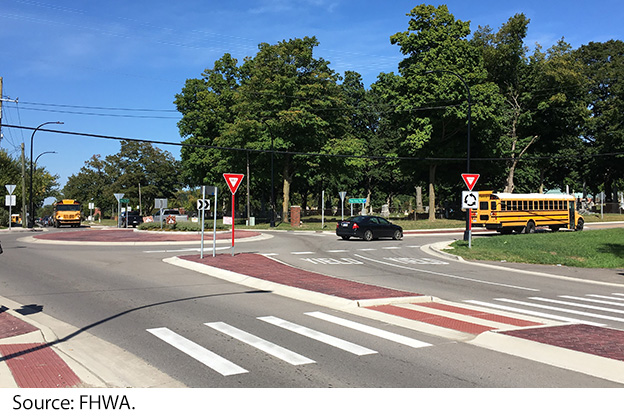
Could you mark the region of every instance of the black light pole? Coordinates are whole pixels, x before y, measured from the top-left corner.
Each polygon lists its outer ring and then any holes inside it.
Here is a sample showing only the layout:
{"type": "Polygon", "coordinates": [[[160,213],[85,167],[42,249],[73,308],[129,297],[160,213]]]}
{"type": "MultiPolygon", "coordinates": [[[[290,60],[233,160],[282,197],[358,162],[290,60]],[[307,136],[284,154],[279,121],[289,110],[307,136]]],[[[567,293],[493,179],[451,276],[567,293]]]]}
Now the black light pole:
{"type": "Polygon", "coordinates": [[[266,119],[260,119],[267,127],[268,132],[271,137],[271,200],[270,204],[271,206],[271,210],[270,227],[275,227],[275,216],[274,183],[274,138],[269,125],[266,119]]]}
{"type": "MultiPolygon", "coordinates": [[[[467,93],[468,108],[467,123],[467,169],[466,173],[470,173],[470,142],[471,120],[471,96],[470,89],[468,85],[462,77],[458,74],[452,71],[448,70],[433,70],[425,72],[425,74],[430,74],[436,72],[444,72],[449,73],[457,77],[464,85],[466,89],[467,93]]],[[[470,241],[470,210],[466,210],[466,229],[464,233],[464,241],[470,241]]]]}
{"type": "Polygon", "coordinates": [[[30,185],[29,189],[30,209],[30,213],[28,217],[28,228],[34,228],[34,213],[33,190],[33,169],[34,165],[33,158],[33,146],[34,136],[38,129],[45,125],[50,124],[63,124],[63,122],[58,121],[56,122],[46,122],[40,125],[34,129],[31,136],[30,147],[30,185]]]}

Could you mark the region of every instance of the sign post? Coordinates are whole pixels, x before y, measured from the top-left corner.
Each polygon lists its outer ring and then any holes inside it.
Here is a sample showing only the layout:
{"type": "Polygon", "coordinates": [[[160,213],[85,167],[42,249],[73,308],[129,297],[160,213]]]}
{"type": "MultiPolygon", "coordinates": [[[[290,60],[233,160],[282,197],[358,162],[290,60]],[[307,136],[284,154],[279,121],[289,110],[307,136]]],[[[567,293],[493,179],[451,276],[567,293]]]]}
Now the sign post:
{"type": "Polygon", "coordinates": [[[6,188],[9,194],[9,196],[7,196],[7,202],[6,202],[9,207],[9,231],[11,231],[12,219],[12,207],[16,205],[16,198],[13,194],[14,189],[15,191],[16,185],[5,185],[6,188]]]}
{"type": "Polygon", "coordinates": [[[464,240],[468,242],[470,249],[471,247],[471,209],[476,209],[478,204],[478,193],[473,193],[472,191],[478,180],[480,176],[480,174],[463,173],[461,176],[469,190],[468,194],[464,194],[467,192],[463,192],[462,197],[462,208],[467,209],[466,222],[466,230],[464,236],[464,240]]]}
{"type": "Polygon", "coordinates": [[[200,256],[203,260],[204,244],[204,239],[205,217],[205,210],[210,210],[210,199],[205,199],[206,191],[206,186],[202,186],[202,199],[197,201],[197,209],[201,211],[201,239],[200,256]]]}
{"type": "Polygon", "coordinates": [[[240,174],[224,173],[223,175],[230,190],[232,195],[232,230],[232,256],[234,255],[235,237],[235,194],[238,188],[242,182],[244,175],[240,174]]]}
{"type": "Polygon", "coordinates": [[[344,200],[346,196],[346,191],[342,191],[338,193],[341,199],[341,220],[344,220],[344,200]]]}
{"type": "Polygon", "coordinates": [[[124,194],[125,193],[115,193],[114,195],[116,199],[118,202],[118,221],[117,226],[119,229],[120,225],[120,218],[121,208],[121,204],[120,200],[123,198],[124,194]]]}

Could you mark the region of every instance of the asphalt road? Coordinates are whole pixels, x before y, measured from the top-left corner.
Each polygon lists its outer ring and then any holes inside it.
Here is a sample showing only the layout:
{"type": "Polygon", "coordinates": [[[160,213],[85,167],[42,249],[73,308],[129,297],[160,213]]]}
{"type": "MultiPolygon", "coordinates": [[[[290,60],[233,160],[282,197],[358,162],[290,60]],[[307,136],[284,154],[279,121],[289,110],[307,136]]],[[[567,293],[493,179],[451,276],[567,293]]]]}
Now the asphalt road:
{"type": "MultiPolygon", "coordinates": [[[[463,342],[428,334],[234,284],[164,263],[162,258],[198,252],[198,246],[189,244],[137,246],[44,245],[16,240],[28,234],[4,232],[2,236],[3,253],[0,274],[0,295],[30,307],[117,346],[190,387],[607,387],[618,386],[612,382],[477,347],[463,342]],[[172,335],[195,351],[209,350],[238,366],[224,365],[220,372],[205,366],[166,339],[172,335]],[[391,341],[321,319],[326,315],[355,322],[409,338],[415,346],[391,341]],[[341,342],[326,343],[300,335],[275,324],[292,324],[338,338],[341,342]]],[[[301,268],[353,280],[427,294],[450,300],[503,304],[498,299],[532,301],[530,297],[554,298],[563,294],[573,296],[594,293],[607,294],[624,291],[611,286],[507,272],[450,261],[422,251],[423,245],[451,237],[407,236],[401,241],[383,240],[371,242],[343,241],[331,234],[276,232],[270,239],[237,244],[235,250],[262,253],[301,268]]],[[[620,320],[609,320],[607,324],[621,327],[620,320]]]]}

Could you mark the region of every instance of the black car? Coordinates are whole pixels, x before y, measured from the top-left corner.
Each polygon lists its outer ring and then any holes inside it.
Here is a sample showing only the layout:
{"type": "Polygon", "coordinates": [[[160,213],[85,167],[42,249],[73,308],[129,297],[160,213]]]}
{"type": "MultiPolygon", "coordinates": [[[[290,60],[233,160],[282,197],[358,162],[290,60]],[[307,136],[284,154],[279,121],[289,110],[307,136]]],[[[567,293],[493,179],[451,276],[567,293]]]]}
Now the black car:
{"type": "Polygon", "coordinates": [[[392,223],[383,217],[375,216],[367,216],[363,215],[348,218],[348,219],[338,222],[335,233],[343,239],[347,240],[353,237],[361,238],[367,241],[378,238],[387,237],[397,240],[403,238],[403,231],[401,226],[392,223]]]}
{"type": "Polygon", "coordinates": [[[130,211],[128,212],[127,223],[126,220],[126,214],[122,213],[121,219],[121,223],[122,227],[126,228],[127,227],[136,227],[141,224],[143,220],[138,211],[130,211]]]}

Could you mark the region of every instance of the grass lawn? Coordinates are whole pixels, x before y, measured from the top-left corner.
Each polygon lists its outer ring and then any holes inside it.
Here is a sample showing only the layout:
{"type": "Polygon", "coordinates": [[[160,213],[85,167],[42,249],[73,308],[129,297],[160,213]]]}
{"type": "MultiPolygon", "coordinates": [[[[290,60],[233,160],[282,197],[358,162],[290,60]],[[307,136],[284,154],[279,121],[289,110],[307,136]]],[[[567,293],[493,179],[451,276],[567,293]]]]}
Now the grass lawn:
{"type": "Polygon", "coordinates": [[[446,252],[461,256],[466,259],[483,260],[489,260],[536,264],[563,265],[567,266],[593,268],[624,268],[624,228],[619,228],[577,232],[547,232],[532,234],[499,235],[490,237],[473,237],[472,248],[468,248],[467,242],[457,241],[452,244],[453,249],[446,252]]]}

